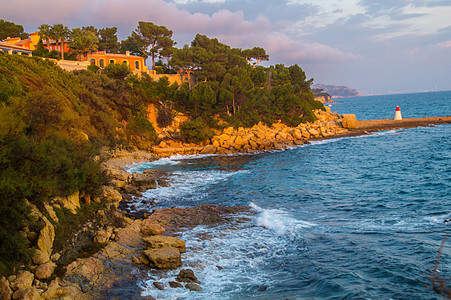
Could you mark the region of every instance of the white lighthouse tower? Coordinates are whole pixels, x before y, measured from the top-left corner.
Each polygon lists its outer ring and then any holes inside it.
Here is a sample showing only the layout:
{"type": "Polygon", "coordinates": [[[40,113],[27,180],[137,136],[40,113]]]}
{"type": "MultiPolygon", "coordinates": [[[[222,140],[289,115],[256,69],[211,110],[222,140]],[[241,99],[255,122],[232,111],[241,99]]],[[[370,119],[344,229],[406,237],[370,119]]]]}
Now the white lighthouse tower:
{"type": "Polygon", "coordinates": [[[397,106],[396,109],[395,113],[395,117],[394,120],[402,120],[402,118],[401,111],[399,106],[397,106]]]}

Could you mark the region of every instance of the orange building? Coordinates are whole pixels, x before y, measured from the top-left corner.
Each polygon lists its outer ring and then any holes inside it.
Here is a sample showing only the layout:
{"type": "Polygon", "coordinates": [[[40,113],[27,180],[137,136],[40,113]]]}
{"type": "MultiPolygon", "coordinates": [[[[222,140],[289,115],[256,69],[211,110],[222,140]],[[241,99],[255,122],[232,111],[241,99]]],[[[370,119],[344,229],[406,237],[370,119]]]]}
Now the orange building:
{"type": "Polygon", "coordinates": [[[37,49],[37,45],[40,39],[39,35],[39,31],[36,31],[36,32],[29,34],[29,38],[27,39],[21,39],[20,37],[12,38],[8,38],[3,41],[10,44],[13,44],[17,46],[26,48],[31,50],[35,50],[37,49]]]}
{"type": "Polygon", "coordinates": [[[110,63],[121,64],[127,64],[133,72],[147,72],[147,68],[144,57],[132,55],[127,50],[126,54],[118,54],[106,53],[106,51],[100,51],[98,52],[94,52],[87,55],[87,59],[91,65],[95,65],[101,68],[106,68],[110,63]]]}

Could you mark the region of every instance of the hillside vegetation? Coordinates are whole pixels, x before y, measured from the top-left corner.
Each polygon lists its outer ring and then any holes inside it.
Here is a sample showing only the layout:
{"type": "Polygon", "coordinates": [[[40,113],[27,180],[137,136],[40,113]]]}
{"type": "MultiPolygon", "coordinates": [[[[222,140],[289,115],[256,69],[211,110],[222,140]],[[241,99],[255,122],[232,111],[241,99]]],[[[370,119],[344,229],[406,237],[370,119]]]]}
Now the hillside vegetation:
{"type": "Polygon", "coordinates": [[[160,128],[172,124],[174,111],[182,112],[190,118],[180,128],[179,137],[190,142],[200,142],[211,137],[208,129],[229,126],[249,127],[259,122],[270,124],[279,120],[288,125],[295,126],[302,122],[315,120],[313,109],[324,109],[322,104],[315,101],[310,89],[311,80],[307,80],[304,71],[297,65],[288,67],[278,65],[267,68],[249,65],[246,52],[221,44],[217,40],[198,35],[192,44],[173,54],[172,68],[186,66],[190,60],[198,78],[196,86],[170,84],[166,77],[155,83],[147,74],[139,78],[123,66],[113,65],[97,73],[86,70],[70,73],[59,68],[51,61],[38,58],[4,54],[0,52],[0,216],[0,274],[10,274],[17,265],[29,263],[33,247],[24,233],[26,226],[35,226],[27,201],[39,208],[56,196],[66,197],[76,191],[95,196],[106,179],[101,170],[97,157],[102,146],[112,148],[121,146],[149,150],[157,138],[154,128],[147,118],[146,111],[148,104],[153,103],[158,107],[158,121],[160,128]]]}

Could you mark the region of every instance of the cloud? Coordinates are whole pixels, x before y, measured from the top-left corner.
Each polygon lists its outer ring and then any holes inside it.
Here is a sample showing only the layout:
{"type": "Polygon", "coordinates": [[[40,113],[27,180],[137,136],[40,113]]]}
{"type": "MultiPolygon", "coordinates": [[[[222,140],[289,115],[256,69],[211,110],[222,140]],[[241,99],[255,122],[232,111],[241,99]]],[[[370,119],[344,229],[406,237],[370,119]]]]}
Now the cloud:
{"type": "MultiPolygon", "coordinates": [[[[136,28],[138,21],[150,21],[156,24],[165,26],[174,31],[174,36],[176,40],[178,35],[191,35],[192,40],[196,33],[205,34],[211,37],[216,37],[221,41],[233,47],[246,48],[257,46],[265,48],[270,57],[275,57],[284,61],[300,63],[305,62],[316,62],[321,61],[326,62],[341,61],[352,57],[332,47],[319,43],[308,43],[289,36],[281,30],[280,26],[274,26],[265,16],[258,16],[251,20],[247,20],[243,11],[233,11],[225,9],[218,10],[211,14],[201,13],[192,13],[186,10],[178,8],[176,4],[159,0],[97,0],[77,2],[67,1],[58,4],[50,5],[51,0],[43,0],[39,5],[33,0],[19,0],[23,6],[9,4],[5,12],[9,15],[15,17],[13,21],[26,21],[33,16],[36,27],[43,23],[53,24],[58,20],[64,20],[64,24],[70,27],[78,27],[84,25],[93,25],[98,27],[117,26],[121,32],[121,27],[129,30],[127,36],[136,28]],[[22,11],[21,7],[29,7],[32,6],[32,15],[21,15],[22,11]],[[36,16],[43,16],[37,20],[36,16]]],[[[219,2],[212,0],[208,0],[207,2],[219,2]]]]}
{"type": "Polygon", "coordinates": [[[444,42],[438,43],[435,45],[437,48],[451,48],[451,40],[449,40],[444,42]]]}
{"type": "Polygon", "coordinates": [[[451,14],[451,6],[431,6],[423,5],[417,6],[411,3],[402,7],[385,11],[383,15],[369,19],[364,25],[373,28],[383,28],[387,30],[385,32],[374,36],[376,40],[392,39],[404,36],[424,36],[437,34],[442,30],[451,26],[451,20],[449,17],[451,14]]]}

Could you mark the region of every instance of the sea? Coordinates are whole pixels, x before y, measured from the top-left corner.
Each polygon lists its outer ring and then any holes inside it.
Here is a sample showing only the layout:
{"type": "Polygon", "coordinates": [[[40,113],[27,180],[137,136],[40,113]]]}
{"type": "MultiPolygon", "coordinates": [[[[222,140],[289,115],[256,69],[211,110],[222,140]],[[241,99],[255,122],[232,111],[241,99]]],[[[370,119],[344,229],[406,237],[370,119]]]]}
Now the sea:
{"type": "MultiPolygon", "coordinates": [[[[243,155],[174,156],[129,167],[129,172],[141,172],[149,168],[171,171],[171,185],[147,191],[135,204],[138,208],[151,211],[156,208],[187,207],[208,204],[251,207],[252,214],[242,213],[234,216],[229,222],[213,226],[198,226],[182,232],[179,237],[187,242],[187,251],[182,255],[183,269],[192,268],[201,282],[202,292],[196,292],[167,286],[181,270],[163,271],[149,271],[148,277],[138,283],[142,296],[150,295],[159,299],[441,299],[429,286],[437,262],[436,275],[445,280],[451,280],[451,238],[445,242],[438,260],[440,246],[451,229],[451,204],[451,125],[435,126],[383,131],[360,136],[313,141],[309,144],[285,150],[243,155]],[[155,280],[166,285],[165,290],[159,290],[152,285],[155,280]],[[145,200],[155,200],[158,206],[150,206],[145,200]]],[[[404,118],[451,116],[451,92],[423,93],[343,98],[330,105],[332,111],[355,114],[359,120],[394,118],[395,108],[399,105],[404,118]]]]}

